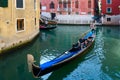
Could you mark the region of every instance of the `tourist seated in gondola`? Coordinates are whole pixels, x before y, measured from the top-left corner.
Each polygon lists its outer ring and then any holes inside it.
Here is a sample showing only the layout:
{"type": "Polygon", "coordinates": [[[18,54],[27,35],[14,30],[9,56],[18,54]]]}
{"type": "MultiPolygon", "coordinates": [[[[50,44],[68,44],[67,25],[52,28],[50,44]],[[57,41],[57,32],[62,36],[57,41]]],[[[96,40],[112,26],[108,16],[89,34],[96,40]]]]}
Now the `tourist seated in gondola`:
{"type": "Polygon", "coordinates": [[[81,38],[80,37],[79,41],[81,45],[80,46],[82,50],[84,47],[84,45],[85,39],[81,38]]]}
{"type": "Polygon", "coordinates": [[[92,39],[91,38],[93,37],[89,37],[88,39],[79,39],[79,40],[81,44],[81,49],[82,49],[88,46],[92,41],[92,39]]]}
{"type": "Polygon", "coordinates": [[[92,43],[92,41],[93,37],[88,37],[87,42],[88,40],[88,44],[92,43]]]}
{"type": "Polygon", "coordinates": [[[86,48],[88,45],[88,40],[86,38],[84,42],[83,48],[86,48]]]}
{"type": "Polygon", "coordinates": [[[73,43],[72,48],[69,52],[73,52],[81,49],[81,45],[79,41],[75,44],[76,43],[73,43]]]}
{"type": "Polygon", "coordinates": [[[84,48],[91,44],[92,42],[93,37],[88,37],[88,39],[85,39],[83,47],[84,48]]]}

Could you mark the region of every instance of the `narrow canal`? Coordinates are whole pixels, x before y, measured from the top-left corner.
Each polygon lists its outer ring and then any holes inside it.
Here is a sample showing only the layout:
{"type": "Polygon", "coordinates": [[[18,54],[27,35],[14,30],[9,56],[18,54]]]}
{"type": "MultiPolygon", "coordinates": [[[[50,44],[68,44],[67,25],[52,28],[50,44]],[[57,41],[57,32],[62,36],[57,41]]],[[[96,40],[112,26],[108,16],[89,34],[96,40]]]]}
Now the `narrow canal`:
{"type": "Polygon", "coordinates": [[[94,48],[89,52],[85,55],[77,59],[63,67],[51,73],[41,77],[42,78],[38,79],[33,78],[32,74],[28,72],[27,60],[26,57],[28,53],[30,53],[34,55],[36,62],[36,64],[42,63],[48,60],[50,60],[61,54],[65,51],[71,48],[72,43],[76,42],[84,32],[85,32],[90,28],[87,26],[71,26],[61,25],[56,28],[56,29],[48,31],[41,31],[37,38],[32,42],[24,47],[18,49],[14,51],[8,53],[4,55],[0,56],[0,80],[120,80],[120,27],[115,26],[105,27],[98,27],[97,29],[95,43],[94,48]]]}

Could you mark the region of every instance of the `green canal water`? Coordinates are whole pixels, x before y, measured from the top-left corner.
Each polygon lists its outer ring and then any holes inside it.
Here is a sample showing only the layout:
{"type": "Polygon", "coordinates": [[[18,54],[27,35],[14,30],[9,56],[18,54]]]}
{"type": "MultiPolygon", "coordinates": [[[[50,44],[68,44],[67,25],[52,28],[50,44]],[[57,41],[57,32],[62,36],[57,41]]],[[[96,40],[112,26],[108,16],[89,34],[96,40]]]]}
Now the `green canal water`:
{"type": "Polygon", "coordinates": [[[45,75],[38,79],[33,78],[32,74],[28,72],[27,60],[26,57],[28,53],[33,54],[35,58],[36,62],[36,64],[42,63],[52,59],[61,54],[65,51],[71,48],[72,43],[76,42],[81,36],[82,34],[88,30],[89,30],[89,27],[87,26],[73,26],[63,25],[59,25],[56,29],[48,31],[41,31],[37,38],[34,41],[23,47],[21,47],[14,51],[8,53],[4,55],[0,56],[0,80],[120,80],[120,27],[115,26],[105,27],[97,27],[96,37],[95,42],[95,44],[92,50],[84,55],[73,61],[61,68],[46,75],[45,75]]]}

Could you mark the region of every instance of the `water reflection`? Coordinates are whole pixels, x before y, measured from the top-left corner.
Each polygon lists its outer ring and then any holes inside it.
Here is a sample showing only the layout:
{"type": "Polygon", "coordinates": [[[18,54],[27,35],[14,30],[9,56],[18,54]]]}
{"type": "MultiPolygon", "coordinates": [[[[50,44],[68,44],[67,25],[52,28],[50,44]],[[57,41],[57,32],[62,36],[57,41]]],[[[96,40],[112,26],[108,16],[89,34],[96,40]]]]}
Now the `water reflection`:
{"type": "Polygon", "coordinates": [[[40,33],[40,37],[39,35],[40,39],[40,42],[44,41],[48,41],[46,40],[51,37],[55,37],[56,35],[55,30],[41,30],[40,33]]]}
{"type": "MultiPolygon", "coordinates": [[[[104,35],[105,36],[111,38],[113,38],[120,39],[120,26],[103,26],[105,27],[101,27],[102,31],[104,35]]],[[[99,28],[100,28],[100,27],[99,26],[99,28]]]]}
{"type": "MultiPolygon", "coordinates": [[[[65,66],[47,75],[45,75],[40,78],[40,80],[115,80],[120,80],[120,27],[112,26],[110,27],[98,27],[97,32],[94,48],[89,52],[85,55],[71,62],[65,66]]],[[[32,42],[26,46],[24,47],[18,48],[18,49],[3,56],[0,56],[0,80],[35,80],[33,77],[31,73],[28,72],[26,55],[29,53],[33,54],[35,58],[37,65],[41,60],[41,63],[54,58],[61,54],[65,51],[71,48],[72,43],[76,42],[80,37],[82,33],[83,33],[89,29],[89,27],[85,26],[72,26],[60,25],[62,26],[58,26],[55,30],[51,31],[41,31],[38,37],[32,42]]],[[[38,80],[39,79],[35,79],[38,80]]]]}
{"type": "MultiPolygon", "coordinates": [[[[104,59],[102,60],[102,64],[101,68],[104,74],[108,74],[106,75],[109,76],[107,80],[119,80],[120,78],[120,67],[119,62],[120,56],[119,51],[120,53],[120,45],[119,43],[120,39],[120,34],[119,36],[120,32],[120,27],[102,27],[102,30],[100,31],[103,35],[103,38],[102,36],[104,43],[103,49],[104,55],[104,59]]],[[[101,52],[100,50],[99,52],[101,52]]],[[[104,79],[104,76],[103,77],[104,79]]]]}

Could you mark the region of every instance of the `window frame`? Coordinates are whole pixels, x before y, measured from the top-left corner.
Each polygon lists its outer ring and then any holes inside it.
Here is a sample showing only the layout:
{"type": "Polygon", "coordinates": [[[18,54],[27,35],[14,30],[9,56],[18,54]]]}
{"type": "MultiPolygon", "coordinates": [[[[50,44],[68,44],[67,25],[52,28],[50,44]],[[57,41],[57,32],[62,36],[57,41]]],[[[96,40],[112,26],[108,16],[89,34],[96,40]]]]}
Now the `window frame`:
{"type": "Polygon", "coordinates": [[[49,5],[50,9],[55,9],[55,4],[52,0],[49,5]]]}
{"type": "Polygon", "coordinates": [[[15,5],[16,9],[25,9],[25,0],[23,0],[23,8],[17,8],[17,0],[15,0],[15,5]]]}
{"type": "Polygon", "coordinates": [[[77,8],[78,10],[79,6],[79,1],[77,0],[75,2],[75,8],[77,8]]]}
{"type": "Polygon", "coordinates": [[[111,22],[111,18],[109,16],[107,19],[107,22],[111,22]]]}
{"type": "Polygon", "coordinates": [[[34,9],[36,12],[37,8],[37,0],[34,0],[34,9]]]}
{"type": "Polygon", "coordinates": [[[66,9],[67,7],[67,2],[65,0],[63,3],[63,8],[66,9]]]}
{"type": "Polygon", "coordinates": [[[107,7],[106,9],[106,13],[112,13],[112,8],[111,7],[107,7]],[[110,9],[110,11],[107,10],[110,9]]]}
{"type": "Polygon", "coordinates": [[[106,0],[106,4],[110,4],[112,4],[112,0],[110,0],[110,1],[110,3],[108,3],[109,1],[108,0],[106,0]]]}
{"type": "Polygon", "coordinates": [[[91,6],[91,0],[88,0],[88,8],[91,8],[92,4],[91,6]]]}
{"type": "Polygon", "coordinates": [[[25,18],[16,18],[16,22],[15,26],[16,24],[15,28],[17,33],[25,31],[25,18]],[[17,20],[20,20],[18,19],[23,19],[24,21],[24,29],[22,30],[18,30],[17,27],[18,27],[17,24],[17,20]]]}

